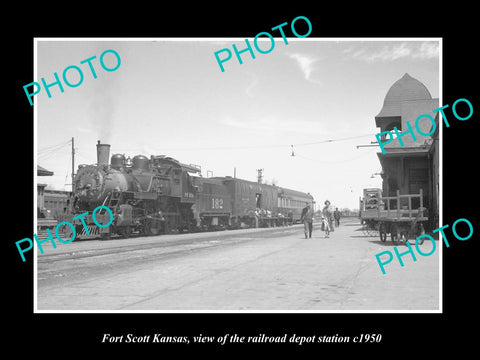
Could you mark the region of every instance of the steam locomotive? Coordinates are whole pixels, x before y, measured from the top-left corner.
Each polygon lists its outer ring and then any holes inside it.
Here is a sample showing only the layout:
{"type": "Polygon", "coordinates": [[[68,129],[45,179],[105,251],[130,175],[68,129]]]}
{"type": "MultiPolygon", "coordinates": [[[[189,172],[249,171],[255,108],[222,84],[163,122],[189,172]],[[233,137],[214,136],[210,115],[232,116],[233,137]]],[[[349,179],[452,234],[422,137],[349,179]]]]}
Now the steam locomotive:
{"type": "MultiPolygon", "coordinates": [[[[271,226],[294,223],[299,220],[302,208],[308,203],[314,203],[313,198],[310,194],[230,177],[202,178],[200,167],[181,163],[175,159],[161,155],[148,158],[142,155],[137,155],[130,159],[121,154],[113,154],[109,162],[110,145],[97,142],[97,165],[79,165],[74,181],[73,218],[77,214],[91,213],[99,204],[108,207],[112,212],[114,218],[111,225],[103,228],[96,226],[90,214],[73,220],[78,238],[90,238],[100,236],[105,239],[115,234],[128,238],[133,232],[145,235],[156,235],[173,231],[190,231],[232,228],[271,226]]],[[[96,214],[96,220],[100,222],[102,214],[96,214]]]]}

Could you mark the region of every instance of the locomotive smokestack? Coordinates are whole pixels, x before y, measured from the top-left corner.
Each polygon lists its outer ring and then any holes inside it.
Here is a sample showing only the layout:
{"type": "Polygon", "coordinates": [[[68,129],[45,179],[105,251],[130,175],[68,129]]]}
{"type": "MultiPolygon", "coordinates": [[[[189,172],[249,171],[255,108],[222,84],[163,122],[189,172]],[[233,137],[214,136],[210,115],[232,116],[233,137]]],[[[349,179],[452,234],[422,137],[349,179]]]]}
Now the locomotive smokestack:
{"type": "Polygon", "coordinates": [[[99,139],[97,145],[97,164],[100,165],[108,165],[109,163],[109,159],[110,145],[108,144],[101,144],[99,139]]]}

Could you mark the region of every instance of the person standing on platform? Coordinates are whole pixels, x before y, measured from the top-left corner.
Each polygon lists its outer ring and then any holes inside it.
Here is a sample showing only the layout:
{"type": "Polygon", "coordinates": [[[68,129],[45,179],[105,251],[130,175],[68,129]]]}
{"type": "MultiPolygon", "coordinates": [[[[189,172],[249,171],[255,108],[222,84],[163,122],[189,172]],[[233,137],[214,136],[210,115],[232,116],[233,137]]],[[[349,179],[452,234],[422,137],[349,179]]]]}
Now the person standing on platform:
{"type": "Polygon", "coordinates": [[[340,219],[340,212],[337,207],[336,209],[335,207],[335,210],[333,214],[335,221],[335,227],[339,227],[340,219]]]}
{"type": "Polygon", "coordinates": [[[329,225],[330,232],[332,232],[334,231],[333,222],[333,212],[331,206],[331,204],[329,200],[326,200],[324,204],[326,204],[325,205],[322,211],[322,214],[326,219],[329,225]]]}
{"type": "Polygon", "coordinates": [[[306,204],[305,208],[303,208],[301,216],[301,220],[304,224],[304,228],[305,238],[311,238],[313,229],[313,219],[314,213],[312,208],[311,208],[309,203],[306,203],[306,204]]]}
{"type": "Polygon", "coordinates": [[[329,222],[323,214],[321,216],[321,230],[324,231],[325,235],[325,238],[328,238],[330,233],[330,226],[329,222]]]}

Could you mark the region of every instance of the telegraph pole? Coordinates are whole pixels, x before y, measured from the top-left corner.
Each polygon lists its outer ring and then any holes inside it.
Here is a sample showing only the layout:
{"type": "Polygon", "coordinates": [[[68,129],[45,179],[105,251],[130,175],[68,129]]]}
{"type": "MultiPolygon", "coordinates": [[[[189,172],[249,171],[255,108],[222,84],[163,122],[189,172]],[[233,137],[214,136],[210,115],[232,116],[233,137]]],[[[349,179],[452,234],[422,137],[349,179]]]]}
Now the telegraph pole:
{"type": "Polygon", "coordinates": [[[263,173],[264,169],[257,169],[257,180],[259,184],[262,184],[263,177],[263,173]]]}
{"type": "Polygon", "coordinates": [[[74,175],[75,157],[74,140],[74,138],[73,136],[71,141],[72,143],[72,169],[71,173],[72,181],[72,194],[75,190],[74,179],[74,175]]]}

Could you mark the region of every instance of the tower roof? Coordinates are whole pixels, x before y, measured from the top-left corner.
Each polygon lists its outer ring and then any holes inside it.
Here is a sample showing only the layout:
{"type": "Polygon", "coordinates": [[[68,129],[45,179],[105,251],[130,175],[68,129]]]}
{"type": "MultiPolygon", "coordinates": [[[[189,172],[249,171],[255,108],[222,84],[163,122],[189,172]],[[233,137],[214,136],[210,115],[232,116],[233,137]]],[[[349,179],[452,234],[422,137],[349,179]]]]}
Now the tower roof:
{"type": "Polygon", "coordinates": [[[405,75],[393,84],[388,91],[385,97],[383,106],[379,114],[375,117],[377,128],[379,125],[379,119],[387,117],[394,117],[401,116],[401,105],[403,101],[420,100],[431,100],[432,96],[424,84],[418,80],[412,77],[406,72],[405,75]]]}

